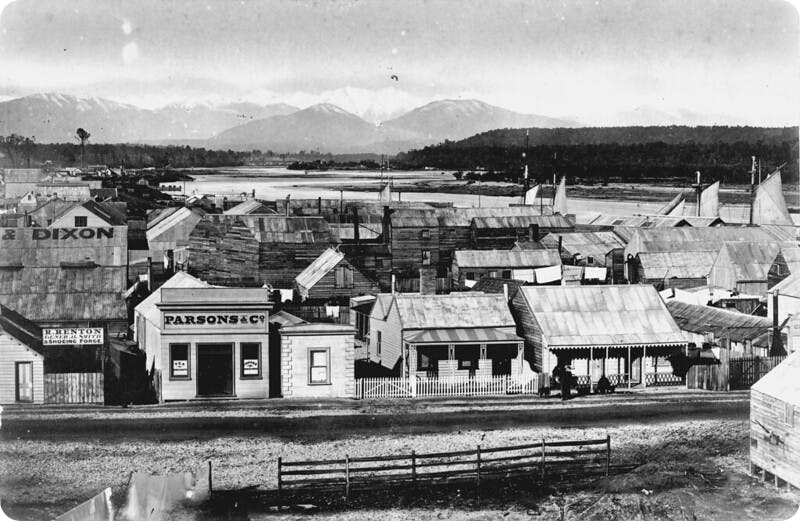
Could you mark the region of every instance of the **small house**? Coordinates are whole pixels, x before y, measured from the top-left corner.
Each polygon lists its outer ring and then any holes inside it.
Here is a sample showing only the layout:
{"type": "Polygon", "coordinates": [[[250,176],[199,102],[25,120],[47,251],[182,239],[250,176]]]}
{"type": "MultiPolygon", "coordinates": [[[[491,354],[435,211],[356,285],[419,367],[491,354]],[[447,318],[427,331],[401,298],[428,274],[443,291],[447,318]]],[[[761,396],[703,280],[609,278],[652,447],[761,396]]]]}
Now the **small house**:
{"type": "Polygon", "coordinates": [[[452,267],[452,276],[454,281],[464,285],[468,281],[476,281],[485,276],[497,278],[518,279],[533,282],[535,269],[561,265],[561,258],[556,250],[536,250],[515,251],[509,250],[463,250],[455,252],[452,267]]]}
{"type": "Polygon", "coordinates": [[[598,231],[592,232],[551,233],[545,236],[540,242],[548,248],[560,252],[562,264],[588,266],[607,266],[606,257],[613,249],[621,249],[625,248],[625,243],[614,231],[598,231]]]}
{"type": "Polygon", "coordinates": [[[708,285],[708,274],[716,257],[716,252],[710,251],[682,251],[678,249],[673,251],[641,252],[634,258],[629,259],[626,265],[629,282],[635,284],[650,284],[662,289],[670,288],[687,289],[700,287],[708,285]]]}
{"type": "Polygon", "coordinates": [[[800,352],[795,352],[788,357],[753,385],[750,392],[750,472],[778,485],[788,484],[800,489],[800,352]]]}
{"type": "Polygon", "coordinates": [[[766,293],[768,284],[768,273],[780,249],[780,244],[772,242],[763,242],[759,243],[747,242],[729,242],[722,246],[710,270],[708,283],[712,286],[736,291],[743,294],[762,295],[766,293]]]}
{"type": "Polygon", "coordinates": [[[507,375],[522,371],[522,339],[515,334],[516,327],[503,294],[483,294],[470,292],[450,295],[428,295],[405,293],[378,295],[370,319],[369,357],[400,376],[416,375],[421,378],[437,378],[507,375]]]}
{"type": "Polygon", "coordinates": [[[17,327],[13,320],[8,320],[8,309],[0,305],[0,363],[0,404],[25,403],[33,403],[40,404],[45,402],[44,369],[44,354],[41,343],[41,339],[17,327]]]}
{"type": "Polygon", "coordinates": [[[357,268],[347,260],[345,254],[334,248],[329,248],[318,257],[295,278],[294,287],[297,297],[302,301],[336,301],[370,293],[377,293],[379,289],[378,283],[370,280],[357,268]]]}
{"type": "Polygon", "coordinates": [[[573,364],[576,373],[589,388],[604,374],[616,385],[622,384],[646,386],[671,380],[680,383],[680,379],[664,379],[671,375],[671,367],[663,360],[667,355],[685,350],[687,342],[656,290],[651,285],[611,285],[607,286],[522,286],[510,304],[518,325],[520,334],[525,340],[526,357],[536,371],[548,374],[559,364],[573,364]]]}
{"type": "Polygon", "coordinates": [[[355,331],[349,324],[309,324],[286,325],[280,328],[281,344],[281,395],[285,398],[330,398],[355,397],[354,339],[355,331]]]}
{"type": "Polygon", "coordinates": [[[511,249],[517,241],[528,239],[536,240],[548,233],[564,233],[574,231],[575,225],[573,217],[562,215],[520,215],[516,216],[496,216],[474,217],[472,221],[472,243],[474,249],[511,249]]]}

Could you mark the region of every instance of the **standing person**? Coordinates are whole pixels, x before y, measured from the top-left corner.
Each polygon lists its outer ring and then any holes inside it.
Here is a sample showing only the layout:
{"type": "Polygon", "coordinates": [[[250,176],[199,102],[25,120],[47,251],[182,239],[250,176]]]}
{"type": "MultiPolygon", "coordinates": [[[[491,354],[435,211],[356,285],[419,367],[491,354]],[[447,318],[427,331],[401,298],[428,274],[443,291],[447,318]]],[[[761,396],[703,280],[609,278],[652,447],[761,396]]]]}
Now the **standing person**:
{"type": "Polygon", "coordinates": [[[571,392],[570,390],[572,377],[571,367],[566,364],[561,372],[561,390],[562,400],[569,400],[571,392]]]}

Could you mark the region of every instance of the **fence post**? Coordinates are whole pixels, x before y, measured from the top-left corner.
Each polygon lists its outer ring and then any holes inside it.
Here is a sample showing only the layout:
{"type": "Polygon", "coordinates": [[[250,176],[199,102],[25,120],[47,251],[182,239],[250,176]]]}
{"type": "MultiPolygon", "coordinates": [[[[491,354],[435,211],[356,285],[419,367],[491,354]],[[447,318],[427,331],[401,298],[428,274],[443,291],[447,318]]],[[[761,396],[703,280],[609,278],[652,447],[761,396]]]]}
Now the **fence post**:
{"type": "Polygon", "coordinates": [[[212,470],[212,463],[210,459],[208,462],[208,471],[209,493],[209,498],[213,498],[213,491],[212,470]]]}
{"type": "Polygon", "coordinates": [[[476,478],[478,487],[480,487],[481,481],[481,449],[480,445],[477,446],[476,459],[476,478]]]}
{"type": "Polygon", "coordinates": [[[278,488],[277,492],[278,498],[277,510],[280,512],[282,505],[282,457],[278,457],[277,462],[278,472],[277,476],[278,480],[278,488]]]}
{"type": "Polygon", "coordinates": [[[610,458],[611,450],[610,439],[610,435],[607,434],[606,443],[606,449],[607,447],[606,453],[605,476],[607,477],[609,476],[610,458]]]}
{"type": "Polygon", "coordinates": [[[415,451],[412,450],[411,455],[411,460],[412,482],[412,486],[416,486],[417,475],[416,474],[416,460],[415,451]]]}
{"type": "Polygon", "coordinates": [[[545,472],[546,458],[545,454],[546,446],[546,442],[544,438],[543,438],[541,442],[541,478],[543,483],[545,480],[545,472]]]}
{"type": "Polygon", "coordinates": [[[349,499],[350,483],[350,476],[349,459],[349,455],[345,455],[345,496],[346,500],[349,499]]]}

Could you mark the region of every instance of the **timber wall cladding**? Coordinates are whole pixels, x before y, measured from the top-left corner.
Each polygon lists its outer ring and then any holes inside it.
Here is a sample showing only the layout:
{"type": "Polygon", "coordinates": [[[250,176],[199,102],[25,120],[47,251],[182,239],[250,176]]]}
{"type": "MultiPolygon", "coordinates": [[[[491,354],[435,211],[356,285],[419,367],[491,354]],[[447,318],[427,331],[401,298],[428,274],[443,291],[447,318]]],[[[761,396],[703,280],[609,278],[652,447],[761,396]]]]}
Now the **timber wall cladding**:
{"type": "Polygon", "coordinates": [[[52,373],[44,375],[44,383],[45,403],[52,404],[79,403],[89,403],[104,404],[104,373],[52,373]]]}
{"type": "Polygon", "coordinates": [[[751,463],[789,483],[796,487],[800,487],[800,410],[793,406],[779,399],[754,390],[751,394],[751,420],[750,453],[751,463]],[[792,412],[791,417],[786,418],[790,407],[792,412]]]}

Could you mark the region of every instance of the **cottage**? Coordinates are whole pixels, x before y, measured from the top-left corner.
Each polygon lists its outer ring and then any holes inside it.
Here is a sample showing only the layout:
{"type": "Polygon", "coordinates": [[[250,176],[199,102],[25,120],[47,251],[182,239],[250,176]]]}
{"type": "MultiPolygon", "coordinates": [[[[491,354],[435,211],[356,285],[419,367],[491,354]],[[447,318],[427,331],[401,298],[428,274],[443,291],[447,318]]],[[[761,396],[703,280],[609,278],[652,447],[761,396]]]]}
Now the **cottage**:
{"type": "Polygon", "coordinates": [[[751,387],[750,426],[750,472],[766,479],[773,480],[776,485],[787,483],[800,489],[800,352],[795,352],[763,377],[751,387]]]}
{"type": "Polygon", "coordinates": [[[670,299],[666,304],[668,309],[678,325],[685,335],[686,340],[700,346],[704,343],[708,342],[729,350],[732,355],[768,355],[770,346],[767,335],[773,326],[772,321],[766,318],[710,306],[692,304],[670,299]]]}
{"type": "Polygon", "coordinates": [[[355,330],[351,326],[342,324],[299,324],[280,327],[281,345],[281,390],[283,398],[330,398],[355,396],[354,341],[355,330]]]}
{"type": "Polygon", "coordinates": [[[377,293],[379,288],[377,283],[367,278],[362,272],[349,262],[344,254],[336,249],[330,248],[324,252],[296,277],[294,283],[294,289],[297,296],[301,301],[336,301],[370,293],[377,293]]]}
{"type": "Polygon", "coordinates": [[[634,258],[628,260],[627,266],[628,280],[635,284],[651,284],[661,289],[671,288],[686,289],[701,287],[707,285],[709,271],[716,257],[716,253],[712,251],[686,251],[676,250],[674,251],[644,252],[640,253],[634,258]]]}
{"type": "Polygon", "coordinates": [[[8,308],[0,305],[0,368],[0,404],[23,403],[35,403],[40,404],[45,402],[44,385],[44,354],[41,343],[40,331],[29,332],[19,327],[10,315],[8,308]]]}
{"type": "Polygon", "coordinates": [[[613,285],[609,286],[523,286],[512,300],[511,306],[525,344],[526,357],[536,371],[549,375],[558,364],[573,364],[576,373],[590,389],[603,374],[613,383],[643,386],[669,382],[680,383],[680,379],[671,378],[671,370],[663,359],[668,355],[686,349],[687,342],[656,290],[650,285],[613,285]]]}
{"type": "MultiPolygon", "coordinates": [[[[538,268],[557,266],[561,266],[561,258],[556,250],[545,250],[512,251],[508,250],[463,250],[455,252],[452,268],[452,276],[454,281],[464,285],[468,281],[474,282],[485,276],[500,278],[525,280],[529,282],[535,282],[534,270],[538,268]]],[[[560,280],[560,269],[558,272],[560,280]]]]}
{"type": "Polygon", "coordinates": [[[263,398],[269,397],[268,338],[268,315],[272,306],[265,289],[210,287],[180,272],[136,308],[136,336],[147,357],[146,366],[151,373],[159,402],[209,397],[263,398]]]}
{"type": "Polygon", "coordinates": [[[746,242],[729,242],[722,245],[709,273],[709,285],[751,295],[762,295],[766,293],[768,284],[768,273],[780,249],[780,244],[772,242],[762,242],[758,243],[746,242]]]}
{"type": "Polygon", "coordinates": [[[504,296],[495,294],[463,293],[450,295],[384,294],[378,295],[370,320],[370,358],[401,376],[414,375],[419,378],[447,378],[457,376],[484,376],[517,374],[522,372],[522,339],[515,335],[515,325],[504,296]]]}

